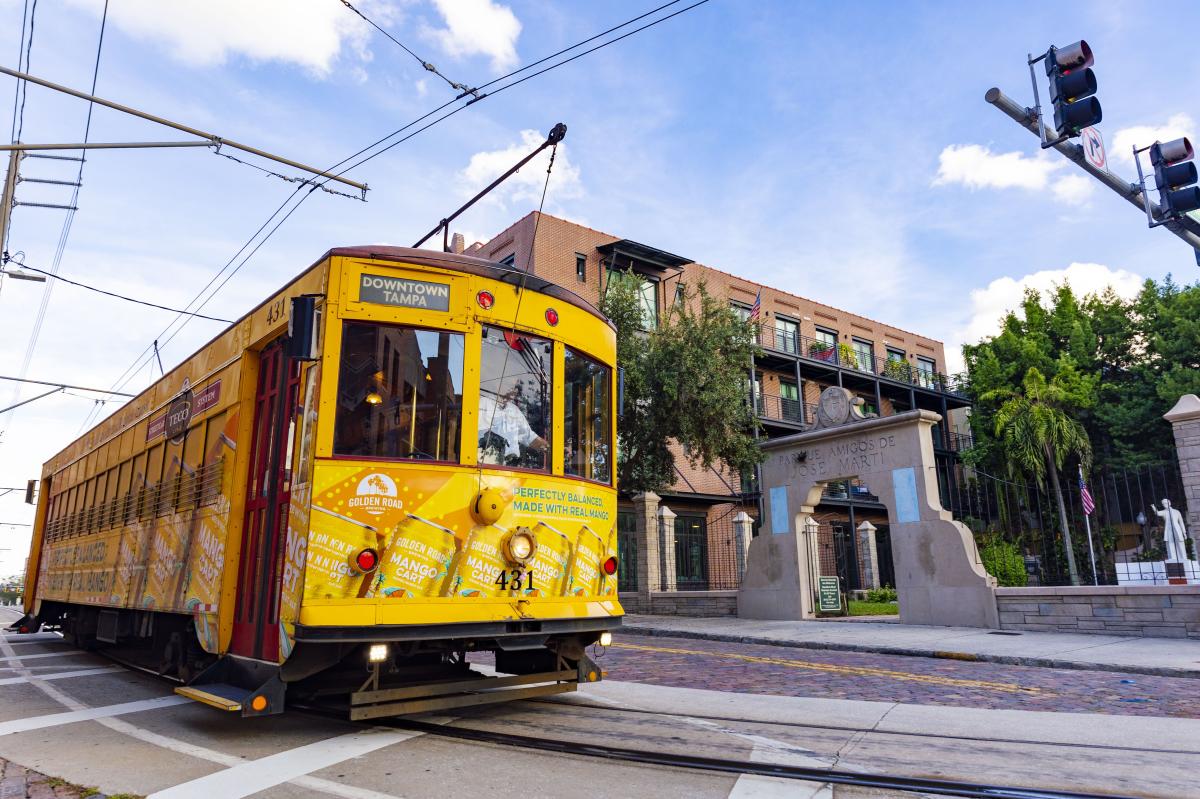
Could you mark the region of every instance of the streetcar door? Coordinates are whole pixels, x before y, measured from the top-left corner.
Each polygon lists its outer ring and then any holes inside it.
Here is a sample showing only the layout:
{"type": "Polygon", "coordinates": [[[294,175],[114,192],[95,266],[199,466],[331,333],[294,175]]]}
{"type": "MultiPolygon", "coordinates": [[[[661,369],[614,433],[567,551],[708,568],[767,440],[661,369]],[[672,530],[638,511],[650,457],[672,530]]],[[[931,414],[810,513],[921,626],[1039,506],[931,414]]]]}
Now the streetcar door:
{"type": "Polygon", "coordinates": [[[250,449],[250,463],[239,569],[238,589],[231,649],[231,653],[276,663],[279,656],[279,611],[281,579],[287,530],[290,493],[290,455],[299,381],[299,362],[286,357],[281,339],[264,348],[261,354],[250,449]]]}

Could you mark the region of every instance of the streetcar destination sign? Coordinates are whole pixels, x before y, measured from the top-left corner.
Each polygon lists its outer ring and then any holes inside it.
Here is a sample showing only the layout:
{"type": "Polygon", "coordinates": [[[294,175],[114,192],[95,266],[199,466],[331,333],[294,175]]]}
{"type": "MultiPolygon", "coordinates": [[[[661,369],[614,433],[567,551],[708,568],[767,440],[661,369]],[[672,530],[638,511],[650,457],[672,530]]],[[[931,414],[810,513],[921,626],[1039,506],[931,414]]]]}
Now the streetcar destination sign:
{"type": "Polygon", "coordinates": [[[359,291],[359,301],[403,307],[443,311],[449,311],[450,286],[446,284],[363,273],[360,278],[359,291]]]}

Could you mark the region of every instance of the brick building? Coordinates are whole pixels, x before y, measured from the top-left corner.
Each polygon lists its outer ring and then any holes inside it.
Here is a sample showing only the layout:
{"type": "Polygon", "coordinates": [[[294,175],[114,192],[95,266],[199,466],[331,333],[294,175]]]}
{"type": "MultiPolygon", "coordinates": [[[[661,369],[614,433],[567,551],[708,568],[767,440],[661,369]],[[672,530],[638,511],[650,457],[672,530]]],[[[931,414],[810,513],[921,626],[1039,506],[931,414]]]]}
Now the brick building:
{"type": "MultiPolygon", "coordinates": [[[[664,251],[551,216],[533,211],[485,243],[473,243],[465,252],[516,266],[564,286],[598,305],[611,269],[631,272],[642,280],[647,321],[653,325],[676,300],[681,289],[704,283],[710,294],[726,298],[735,309],[746,315],[762,292],[758,336],[762,354],[754,360],[754,399],[765,436],[775,436],[798,432],[811,422],[820,392],[828,386],[842,386],[861,399],[863,412],[887,415],[915,408],[937,411],[945,420],[933,433],[943,491],[953,486],[957,453],[971,443],[964,411],[970,403],[953,378],[947,378],[944,345],[937,340],[754,282],[664,251]]],[[[674,526],[674,556],[662,575],[664,589],[699,590],[736,587],[741,562],[734,520],[757,516],[758,498],[756,482],[718,469],[697,470],[680,456],[675,484],[660,494],[659,523],[674,526]]],[[[867,583],[892,583],[886,511],[864,484],[830,484],[817,511],[817,519],[828,527],[829,554],[849,587],[867,587],[867,583]],[[872,577],[854,531],[865,520],[878,527],[878,573],[872,577]]],[[[633,533],[636,514],[634,504],[625,496],[618,522],[623,533],[633,533]]],[[[633,562],[632,534],[621,559],[633,562]]],[[[454,249],[461,250],[464,242],[456,235],[454,249]]],[[[634,574],[635,569],[622,567],[622,575],[634,574]]]]}

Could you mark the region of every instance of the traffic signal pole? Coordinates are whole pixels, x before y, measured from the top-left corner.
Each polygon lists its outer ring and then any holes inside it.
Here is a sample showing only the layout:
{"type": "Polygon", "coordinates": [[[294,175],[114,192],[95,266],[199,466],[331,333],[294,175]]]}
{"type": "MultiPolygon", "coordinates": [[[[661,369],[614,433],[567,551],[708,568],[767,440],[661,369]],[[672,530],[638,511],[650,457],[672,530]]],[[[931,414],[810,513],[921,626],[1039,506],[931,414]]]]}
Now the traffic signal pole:
{"type": "MultiPolygon", "coordinates": [[[[1139,184],[1126,182],[1110,172],[1095,167],[1087,161],[1082,147],[1069,141],[1061,141],[1052,145],[1054,149],[1069,159],[1086,172],[1143,212],[1149,214],[1154,218],[1160,218],[1161,211],[1156,204],[1147,200],[1139,184]]],[[[1053,131],[1048,131],[1033,110],[1020,105],[1007,96],[998,88],[993,87],[986,92],[985,100],[1044,142],[1058,137],[1053,131]]],[[[1200,264],[1200,224],[1188,217],[1167,221],[1164,226],[1195,249],[1200,264]]]]}

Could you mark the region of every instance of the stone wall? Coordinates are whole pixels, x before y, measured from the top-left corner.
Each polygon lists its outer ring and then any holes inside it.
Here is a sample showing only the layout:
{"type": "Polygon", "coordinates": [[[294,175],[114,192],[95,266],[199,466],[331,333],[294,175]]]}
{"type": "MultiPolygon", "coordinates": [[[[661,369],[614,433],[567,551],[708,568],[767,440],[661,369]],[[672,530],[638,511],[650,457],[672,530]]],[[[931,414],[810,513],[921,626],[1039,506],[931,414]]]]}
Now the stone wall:
{"type": "Polygon", "coordinates": [[[1001,628],[1013,630],[1082,633],[1092,634],[1200,639],[1200,586],[1100,586],[1083,587],[997,588],[996,593],[1001,628]]]}
{"type": "Polygon", "coordinates": [[[737,591],[730,591],[689,591],[657,592],[648,595],[630,592],[620,594],[619,599],[626,613],[639,614],[705,617],[737,616],[737,591]]]}

